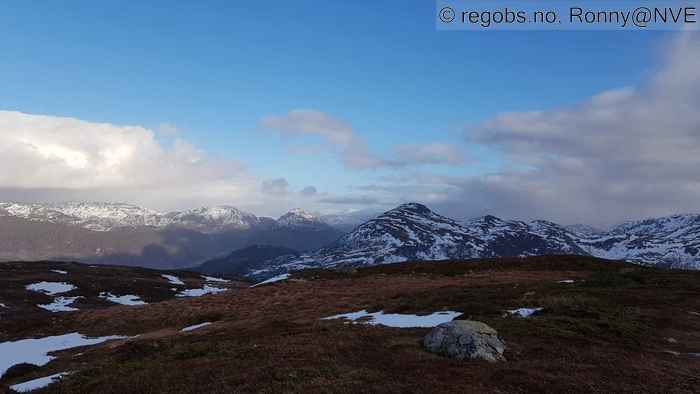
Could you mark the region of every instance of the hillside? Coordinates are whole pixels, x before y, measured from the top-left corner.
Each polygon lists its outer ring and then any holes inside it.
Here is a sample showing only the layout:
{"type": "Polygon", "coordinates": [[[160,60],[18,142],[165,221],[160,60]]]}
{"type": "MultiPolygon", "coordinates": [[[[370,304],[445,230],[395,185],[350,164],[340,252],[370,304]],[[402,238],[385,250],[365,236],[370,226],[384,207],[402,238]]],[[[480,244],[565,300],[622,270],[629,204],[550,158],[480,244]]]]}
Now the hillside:
{"type": "MultiPolygon", "coordinates": [[[[222,293],[197,298],[173,299],[140,306],[119,306],[43,315],[31,324],[12,317],[14,305],[23,297],[0,301],[11,306],[0,318],[0,342],[76,332],[92,336],[118,335],[131,337],[54,353],[57,358],[40,368],[15,368],[0,382],[6,386],[62,372],[72,372],[41,392],[50,393],[103,393],[154,392],[167,393],[246,392],[562,392],[577,393],[606,392],[697,393],[700,344],[700,272],[662,270],[580,256],[548,256],[524,258],[391,264],[344,272],[316,270],[294,273],[290,280],[257,287],[238,286],[222,293]],[[506,344],[505,361],[497,363],[453,361],[424,351],[419,342],[429,328],[401,328],[326,320],[320,318],[363,310],[393,314],[427,314],[439,311],[458,311],[461,319],[480,320],[495,328],[506,344]],[[523,307],[544,309],[528,318],[512,317],[505,311],[523,307]]],[[[25,286],[39,277],[18,277],[17,282],[25,286]]],[[[121,278],[128,283],[130,273],[122,271],[121,278]]],[[[3,270],[3,279],[15,275],[3,270]]],[[[182,275],[185,282],[196,278],[182,275]]]]}

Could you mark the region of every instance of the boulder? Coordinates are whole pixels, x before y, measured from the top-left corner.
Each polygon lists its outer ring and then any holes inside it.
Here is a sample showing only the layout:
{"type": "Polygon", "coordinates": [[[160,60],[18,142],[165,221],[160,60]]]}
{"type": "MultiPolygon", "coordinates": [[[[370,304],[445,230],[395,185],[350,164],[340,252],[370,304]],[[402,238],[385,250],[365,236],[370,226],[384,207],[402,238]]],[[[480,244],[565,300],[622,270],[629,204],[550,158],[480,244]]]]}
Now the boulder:
{"type": "Polygon", "coordinates": [[[504,343],[498,338],[496,330],[482,322],[466,320],[457,320],[438,325],[424,337],[423,344],[425,348],[431,352],[459,360],[483,360],[491,362],[504,361],[503,353],[505,349],[504,343]]]}

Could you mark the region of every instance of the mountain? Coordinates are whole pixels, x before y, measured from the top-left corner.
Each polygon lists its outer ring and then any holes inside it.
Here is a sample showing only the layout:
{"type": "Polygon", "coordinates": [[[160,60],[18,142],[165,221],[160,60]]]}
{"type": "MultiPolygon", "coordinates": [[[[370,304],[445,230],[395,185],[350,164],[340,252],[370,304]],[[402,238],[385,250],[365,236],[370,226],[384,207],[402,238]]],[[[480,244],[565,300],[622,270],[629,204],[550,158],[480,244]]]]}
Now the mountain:
{"type": "Polygon", "coordinates": [[[16,217],[38,222],[73,225],[94,231],[109,231],[121,228],[136,228],[140,227],[163,228],[170,226],[190,229],[208,233],[219,232],[234,229],[247,229],[264,223],[265,219],[229,206],[207,207],[178,212],[162,213],[133,205],[120,203],[86,202],[67,202],[69,203],[48,204],[0,203],[0,217],[16,217]]]}
{"type": "Polygon", "coordinates": [[[206,207],[189,210],[181,212],[173,212],[163,215],[162,225],[186,228],[199,231],[206,233],[214,233],[229,230],[243,230],[271,223],[270,218],[259,218],[253,214],[242,211],[230,206],[218,206],[216,207],[206,207]]]}
{"type": "Polygon", "coordinates": [[[167,220],[160,213],[129,204],[113,203],[70,202],[72,203],[44,204],[0,203],[0,217],[15,217],[37,222],[72,225],[95,231],[108,231],[123,227],[161,227],[167,225],[167,220]]]}
{"type": "Polygon", "coordinates": [[[279,222],[271,218],[261,217],[227,206],[200,208],[179,212],[161,213],[129,204],[111,203],[72,202],[59,204],[0,203],[0,260],[73,260],[91,263],[114,264],[169,269],[193,266],[212,258],[252,245],[262,244],[304,251],[317,249],[336,240],[343,233],[318,219],[298,210],[285,214],[279,222]]]}
{"type": "Polygon", "coordinates": [[[277,224],[281,226],[296,227],[312,227],[321,224],[325,224],[319,217],[304,210],[300,208],[296,208],[283,215],[277,220],[277,224]]]}
{"type": "Polygon", "coordinates": [[[466,258],[544,254],[570,254],[581,251],[572,244],[565,230],[547,222],[535,223],[531,226],[522,222],[507,222],[493,216],[486,216],[463,224],[435,213],[425,206],[417,203],[408,203],[386,212],[364,223],[332,244],[313,253],[302,255],[280,263],[279,259],[269,263],[268,272],[261,270],[252,275],[261,278],[285,271],[314,267],[330,268],[367,266],[415,260],[440,260],[466,258]]]}
{"type": "Polygon", "coordinates": [[[77,202],[60,204],[36,204],[0,203],[0,260],[68,259],[94,263],[137,265],[155,268],[174,268],[191,267],[254,245],[286,248],[303,253],[298,256],[276,256],[262,265],[255,265],[255,275],[262,276],[307,267],[355,267],[413,260],[438,260],[458,258],[526,256],[556,254],[589,255],[609,259],[622,259],[645,265],[700,269],[700,215],[675,215],[625,223],[605,231],[582,225],[566,226],[543,220],[527,222],[501,219],[490,215],[461,222],[436,214],[422,204],[413,203],[405,204],[351,227],[347,224],[363,216],[356,212],[348,216],[318,215],[296,208],[276,219],[261,217],[225,205],[164,214],[129,204],[77,202]],[[345,233],[337,227],[343,223],[351,230],[345,233]]]}
{"type": "Polygon", "coordinates": [[[566,226],[565,225],[565,229],[572,233],[576,234],[579,236],[592,236],[601,234],[605,232],[605,231],[599,228],[592,226],[584,224],[575,224],[566,226]]]}
{"type": "Polygon", "coordinates": [[[264,245],[254,245],[241,249],[237,250],[224,257],[213,259],[191,269],[191,270],[211,275],[243,275],[258,269],[266,268],[262,266],[266,261],[283,256],[288,256],[295,257],[299,255],[297,251],[284,247],[264,245]]]}
{"type": "Polygon", "coordinates": [[[582,236],[579,240],[580,246],[590,254],[602,258],[627,260],[647,265],[653,265],[677,268],[689,268],[700,269],[700,215],[694,214],[686,214],[647,219],[626,223],[613,227],[610,231],[589,236],[582,236]]]}
{"type": "Polygon", "coordinates": [[[411,203],[402,205],[364,223],[335,242],[317,251],[294,257],[279,257],[267,262],[267,268],[248,273],[254,278],[261,279],[288,271],[309,268],[342,268],[367,266],[414,260],[435,260],[496,257],[520,257],[542,255],[587,255],[609,259],[626,260],[646,265],[683,268],[700,268],[700,215],[678,215],[623,224],[606,232],[578,226],[568,228],[549,221],[537,220],[529,222],[504,220],[490,215],[460,223],[435,213],[422,204],[411,203]]]}
{"type": "Polygon", "coordinates": [[[464,224],[469,234],[485,241],[487,245],[479,256],[484,257],[528,256],[554,254],[587,254],[577,244],[577,236],[556,223],[539,220],[528,223],[520,221],[508,221],[488,215],[483,217],[470,220],[464,224]]]}

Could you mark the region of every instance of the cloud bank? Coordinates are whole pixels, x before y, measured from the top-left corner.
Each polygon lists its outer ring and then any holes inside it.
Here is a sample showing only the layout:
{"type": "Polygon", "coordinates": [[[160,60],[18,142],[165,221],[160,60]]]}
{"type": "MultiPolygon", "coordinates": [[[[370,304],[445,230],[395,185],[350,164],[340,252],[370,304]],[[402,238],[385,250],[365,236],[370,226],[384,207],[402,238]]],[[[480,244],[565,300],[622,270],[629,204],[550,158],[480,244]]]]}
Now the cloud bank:
{"type": "Polygon", "coordinates": [[[312,135],[320,137],[335,153],[347,168],[358,170],[383,168],[402,168],[429,164],[460,165],[464,163],[463,153],[453,146],[438,142],[427,144],[398,144],[393,147],[393,157],[386,158],[370,152],[367,141],[354,131],[350,125],[327,114],[316,110],[294,110],[282,115],[276,115],[263,117],[260,122],[260,128],[276,131],[283,135],[288,136],[312,135]]]}
{"type": "Polygon", "coordinates": [[[502,153],[511,165],[502,173],[479,177],[442,179],[447,195],[440,203],[443,209],[460,216],[471,216],[488,212],[505,216],[542,217],[570,223],[578,222],[602,224],[616,223],[627,219],[699,210],[700,192],[700,73],[700,36],[694,32],[676,38],[665,55],[665,60],[657,73],[642,86],[605,91],[575,106],[542,111],[504,113],[467,130],[467,142],[487,146],[502,153]]]}
{"type": "Polygon", "coordinates": [[[11,111],[0,111],[0,155],[3,169],[0,173],[0,197],[25,194],[30,195],[32,190],[45,197],[50,190],[55,190],[57,196],[67,196],[100,198],[111,194],[136,201],[152,200],[181,201],[214,201],[222,199],[243,199],[250,193],[249,185],[255,181],[239,161],[213,159],[182,139],[176,139],[167,145],[159,141],[154,131],[138,126],[121,126],[104,123],[94,123],[71,118],[27,114],[11,111]]]}

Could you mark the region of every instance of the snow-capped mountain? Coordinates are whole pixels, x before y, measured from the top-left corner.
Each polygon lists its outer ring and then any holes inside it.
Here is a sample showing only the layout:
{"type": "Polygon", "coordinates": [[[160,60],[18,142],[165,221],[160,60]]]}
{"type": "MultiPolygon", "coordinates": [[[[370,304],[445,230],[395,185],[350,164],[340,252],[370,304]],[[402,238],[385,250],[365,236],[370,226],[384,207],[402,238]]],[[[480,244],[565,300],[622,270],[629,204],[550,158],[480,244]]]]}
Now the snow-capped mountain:
{"type": "Polygon", "coordinates": [[[253,277],[262,278],[286,271],[314,267],[332,268],[365,266],[412,260],[431,260],[559,254],[591,255],[604,258],[627,260],[644,264],[688,268],[700,268],[700,215],[678,215],[623,224],[607,232],[578,227],[568,228],[549,221],[537,220],[530,222],[504,220],[491,215],[469,220],[461,224],[453,220],[437,214],[421,204],[412,203],[402,205],[366,222],[327,247],[295,258],[275,259],[268,262],[267,267],[250,273],[253,277]]]}
{"type": "Polygon", "coordinates": [[[191,266],[251,245],[263,245],[289,248],[301,251],[315,250],[336,240],[343,232],[300,210],[295,210],[283,216],[281,221],[266,217],[259,217],[230,206],[207,207],[178,212],[162,213],[128,204],[76,202],[75,203],[47,204],[0,203],[0,260],[42,260],[53,259],[115,264],[140,265],[153,268],[178,268],[191,266]]]}
{"type": "Polygon", "coordinates": [[[283,215],[277,219],[277,223],[279,226],[292,227],[313,227],[325,224],[318,215],[313,214],[306,211],[300,208],[296,208],[283,215]]]}
{"type": "Polygon", "coordinates": [[[568,231],[579,236],[595,236],[606,232],[599,228],[592,226],[584,224],[573,224],[575,225],[570,225],[563,227],[568,231]]]}
{"type": "MultiPolygon", "coordinates": [[[[547,221],[539,220],[528,222],[508,220],[487,216],[460,222],[437,214],[421,204],[405,204],[364,222],[345,233],[330,225],[329,217],[312,214],[296,208],[277,219],[261,217],[227,206],[194,209],[180,212],[161,213],[129,204],[77,202],[56,204],[0,203],[0,256],[6,259],[86,258],[115,263],[152,264],[180,266],[197,263],[254,244],[286,247],[302,251],[311,251],[293,259],[271,261],[269,271],[308,267],[362,266],[410,260],[434,260],[463,258],[542,255],[547,254],[577,254],[632,261],[640,264],[700,269],[700,215],[676,215],[625,223],[606,231],[580,225],[566,227],[547,221]]],[[[266,275],[264,264],[258,274],[266,275]]]]}
{"type": "Polygon", "coordinates": [[[315,252],[282,261],[276,260],[270,263],[268,268],[255,271],[254,276],[266,276],[274,272],[312,267],[322,267],[326,268],[352,266],[365,266],[413,260],[438,260],[458,257],[463,258],[476,257],[483,252],[484,241],[470,234],[468,230],[452,219],[436,214],[421,204],[409,203],[400,206],[364,223],[332,244],[315,252]]]}
{"type": "Polygon", "coordinates": [[[134,205],[119,203],[89,202],[67,202],[69,203],[46,204],[0,203],[0,216],[16,217],[36,222],[42,222],[80,226],[86,229],[96,231],[109,231],[121,228],[136,228],[141,227],[164,228],[170,226],[182,227],[208,233],[222,231],[230,229],[247,229],[265,222],[265,220],[254,215],[229,206],[207,207],[178,212],[162,213],[134,205]]]}
{"type": "Polygon", "coordinates": [[[700,215],[694,214],[686,214],[649,219],[621,224],[604,233],[581,236],[577,243],[589,254],[599,257],[611,259],[623,259],[649,265],[655,265],[679,268],[691,268],[700,269],[700,215]]]}
{"type": "Polygon", "coordinates": [[[517,221],[507,221],[490,215],[465,221],[464,225],[470,234],[485,241],[487,245],[479,257],[525,256],[551,254],[586,254],[576,243],[577,236],[558,224],[541,220],[529,222],[517,221]]]}
{"type": "Polygon", "coordinates": [[[206,233],[211,233],[234,229],[238,230],[245,229],[249,229],[255,226],[262,225],[265,221],[253,214],[245,212],[230,206],[219,206],[215,207],[205,207],[179,212],[173,212],[163,215],[163,224],[169,226],[175,226],[182,227],[199,231],[206,233]]]}
{"type": "Polygon", "coordinates": [[[4,216],[15,217],[37,222],[74,225],[95,231],[107,231],[121,227],[133,227],[150,226],[159,227],[167,224],[167,220],[160,213],[144,208],[128,204],[118,203],[88,202],[68,202],[70,203],[44,204],[0,203],[0,217],[4,216]]]}

